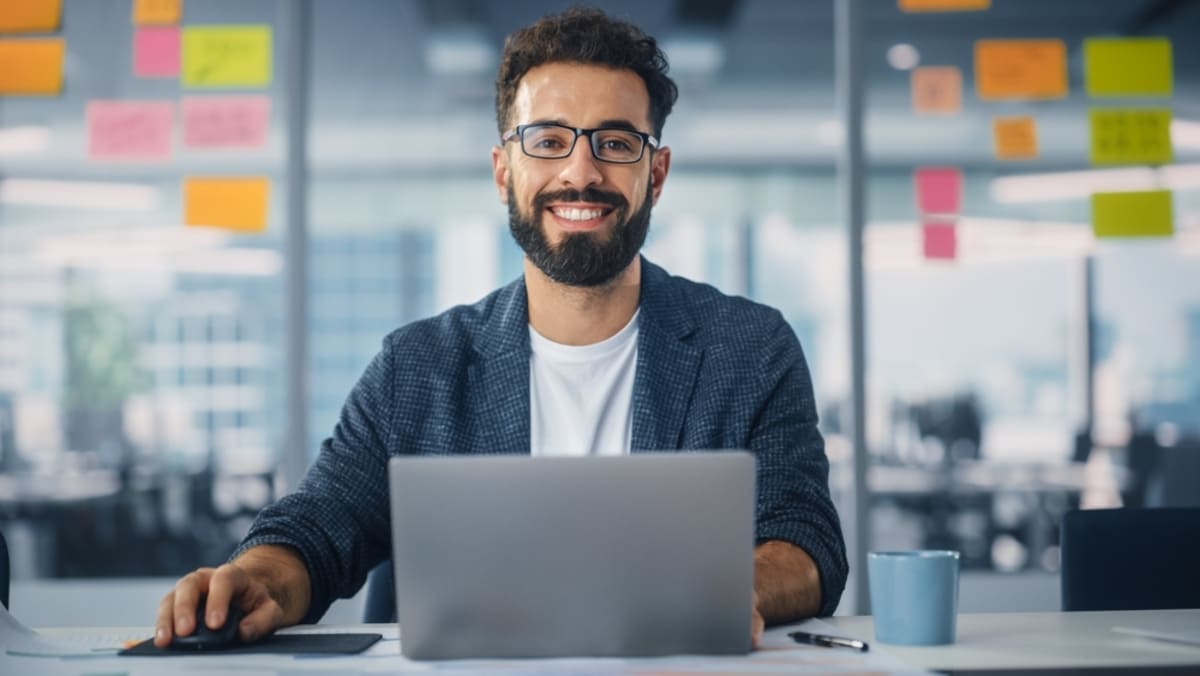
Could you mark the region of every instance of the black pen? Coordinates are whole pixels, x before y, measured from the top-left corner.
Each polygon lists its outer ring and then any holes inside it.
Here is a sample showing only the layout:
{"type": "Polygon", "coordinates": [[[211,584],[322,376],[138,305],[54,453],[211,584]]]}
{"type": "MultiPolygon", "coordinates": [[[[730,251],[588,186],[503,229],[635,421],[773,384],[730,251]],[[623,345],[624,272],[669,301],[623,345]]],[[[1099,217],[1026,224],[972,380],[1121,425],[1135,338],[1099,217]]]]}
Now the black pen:
{"type": "Polygon", "coordinates": [[[796,631],[788,634],[795,642],[821,646],[826,647],[841,647],[853,649],[862,652],[868,651],[869,647],[867,643],[861,640],[796,631]]]}

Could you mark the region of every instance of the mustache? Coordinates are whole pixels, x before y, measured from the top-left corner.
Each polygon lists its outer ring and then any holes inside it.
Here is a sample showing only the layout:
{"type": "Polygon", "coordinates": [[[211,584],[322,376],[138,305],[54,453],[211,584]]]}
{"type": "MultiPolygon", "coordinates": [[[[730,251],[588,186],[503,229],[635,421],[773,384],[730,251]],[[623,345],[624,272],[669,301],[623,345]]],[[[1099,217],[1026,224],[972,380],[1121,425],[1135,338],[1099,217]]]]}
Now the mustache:
{"type": "Polygon", "coordinates": [[[581,191],[573,189],[568,189],[551,192],[540,193],[535,197],[533,205],[536,213],[541,213],[551,202],[584,202],[607,205],[623,211],[627,209],[629,203],[621,194],[604,191],[589,187],[581,191]]]}

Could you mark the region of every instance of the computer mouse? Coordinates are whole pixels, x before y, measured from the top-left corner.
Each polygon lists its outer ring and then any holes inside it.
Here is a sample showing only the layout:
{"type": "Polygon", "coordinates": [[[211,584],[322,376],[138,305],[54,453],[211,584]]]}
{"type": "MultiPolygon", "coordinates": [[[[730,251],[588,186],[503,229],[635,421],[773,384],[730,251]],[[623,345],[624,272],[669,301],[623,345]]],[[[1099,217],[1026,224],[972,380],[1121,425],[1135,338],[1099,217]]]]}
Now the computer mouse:
{"type": "Polygon", "coordinates": [[[197,607],[194,632],[186,636],[174,636],[170,646],[171,650],[190,651],[216,651],[226,649],[238,644],[238,626],[243,616],[241,609],[236,605],[231,605],[228,612],[225,623],[218,629],[209,629],[205,622],[206,604],[206,599],[202,598],[197,607]]]}

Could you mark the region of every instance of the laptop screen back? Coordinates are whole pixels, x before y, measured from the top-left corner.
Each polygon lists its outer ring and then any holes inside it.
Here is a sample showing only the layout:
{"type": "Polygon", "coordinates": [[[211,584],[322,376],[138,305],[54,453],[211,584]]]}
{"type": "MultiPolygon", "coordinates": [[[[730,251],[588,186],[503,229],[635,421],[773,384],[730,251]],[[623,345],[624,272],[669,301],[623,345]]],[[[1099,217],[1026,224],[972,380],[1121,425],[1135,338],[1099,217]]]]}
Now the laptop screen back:
{"type": "Polygon", "coordinates": [[[393,458],[389,464],[397,606],[403,654],[416,659],[638,656],[677,654],[735,654],[749,652],[753,571],[755,472],[753,456],[743,452],[642,453],[624,457],[538,458],[519,456],[393,458]]]}

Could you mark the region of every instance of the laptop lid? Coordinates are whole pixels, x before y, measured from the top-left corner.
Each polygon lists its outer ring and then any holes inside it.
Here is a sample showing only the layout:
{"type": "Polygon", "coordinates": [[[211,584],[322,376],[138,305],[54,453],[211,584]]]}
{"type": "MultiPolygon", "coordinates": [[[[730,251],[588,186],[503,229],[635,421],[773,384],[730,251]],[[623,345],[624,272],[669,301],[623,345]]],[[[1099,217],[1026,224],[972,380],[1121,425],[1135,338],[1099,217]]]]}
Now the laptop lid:
{"type": "Polygon", "coordinates": [[[578,458],[511,456],[459,457],[394,457],[389,461],[394,568],[402,653],[413,659],[645,656],[676,654],[743,654],[750,650],[754,534],[755,468],[753,456],[744,452],[685,452],[578,458]]]}

